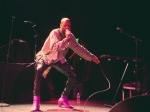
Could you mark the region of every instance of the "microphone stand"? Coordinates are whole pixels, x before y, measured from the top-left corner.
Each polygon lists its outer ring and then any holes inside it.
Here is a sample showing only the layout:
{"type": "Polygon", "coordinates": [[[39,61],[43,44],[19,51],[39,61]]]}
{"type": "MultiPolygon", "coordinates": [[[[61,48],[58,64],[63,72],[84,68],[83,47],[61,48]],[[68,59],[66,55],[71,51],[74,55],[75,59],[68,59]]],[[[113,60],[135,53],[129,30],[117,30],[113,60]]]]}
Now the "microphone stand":
{"type": "MultiPolygon", "coordinates": [[[[34,47],[36,47],[34,48],[35,49],[35,52],[34,51],[35,55],[34,56],[36,55],[37,52],[36,52],[36,48],[37,48],[37,37],[39,37],[42,43],[43,43],[42,39],[40,37],[36,30],[35,30],[36,24],[32,26],[32,28],[36,35],[34,36],[35,37],[35,46],[34,47]]],[[[34,59],[34,60],[36,60],[34,59]]],[[[35,57],[34,58],[35,58],[35,57]]]]}
{"type": "Polygon", "coordinates": [[[138,71],[137,68],[138,70],[138,41],[141,42],[143,41],[139,39],[134,36],[132,36],[126,33],[124,30],[120,29],[120,32],[125,34],[125,35],[130,37],[134,39],[135,43],[136,52],[135,53],[136,56],[135,61],[135,66],[136,66],[135,70],[136,68],[135,73],[135,80],[136,78],[135,88],[138,90],[139,89],[138,84],[138,73],[137,75],[138,71]]]}
{"type": "MultiPolygon", "coordinates": [[[[34,36],[35,38],[35,43],[34,48],[35,52],[34,50],[34,55],[36,55],[37,51],[36,53],[37,43],[37,37],[39,37],[41,42],[43,43],[42,39],[40,37],[35,29],[36,25],[34,22],[26,21],[24,21],[24,23],[33,25],[32,28],[36,35],[34,36]]],[[[35,58],[35,56],[33,57],[35,58]]],[[[34,60],[35,60],[36,59],[34,59],[34,60]]]]}
{"type": "Polygon", "coordinates": [[[0,104],[0,107],[7,107],[11,104],[3,103],[5,90],[4,91],[5,87],[6,77],[7,73],[8,63],[9,58],[10,46],[11,39],[12,31],[14,20],[14,18],[16,17],[12,16],[12,22],[10,34],[9,45],[8,43],[9,46],[8,47],[7,58],[5,70],[4,78],[2,92],[2,100],[0,104]]]}

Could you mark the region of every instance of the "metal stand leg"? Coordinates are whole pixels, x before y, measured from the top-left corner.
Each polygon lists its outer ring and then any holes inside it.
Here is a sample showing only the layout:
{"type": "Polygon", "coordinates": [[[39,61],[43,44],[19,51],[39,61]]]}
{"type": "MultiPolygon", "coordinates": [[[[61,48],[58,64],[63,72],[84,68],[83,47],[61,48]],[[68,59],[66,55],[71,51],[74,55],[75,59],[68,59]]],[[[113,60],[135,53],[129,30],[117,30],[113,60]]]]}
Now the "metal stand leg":
{"type": "Polygon", "coordinates": [[[113,105],[117,94],[121,84],[123,79],[128,66],[128,63],[127,63],[123,74],[120,82],[116,92],[113,100],[112,103],[112,105],[107,105],[106,103],[105,106],[112,107],[112,106],[113,105]]]}

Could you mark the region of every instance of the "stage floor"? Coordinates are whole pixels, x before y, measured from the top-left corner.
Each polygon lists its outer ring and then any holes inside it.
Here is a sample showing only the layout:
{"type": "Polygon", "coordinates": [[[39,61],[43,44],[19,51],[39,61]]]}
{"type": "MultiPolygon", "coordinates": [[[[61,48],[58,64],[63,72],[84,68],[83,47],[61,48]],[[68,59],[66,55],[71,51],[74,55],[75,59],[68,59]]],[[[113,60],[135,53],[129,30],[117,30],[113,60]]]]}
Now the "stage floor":
{"type": "MultiPolygon", "coordinates": [[[[52,100],[48,101],[41,102],[41,104],[40,108],[42,112],[109,112],[110,109],[111,111],[111,107],[108,107],[104,105],[107,104],[111,104],[111,102],[107,101],[102,101],[88,100],[86,103],[86,100],[81,100],[80,104],[78,104],[77,105],[76,100],[69,100],[70,105],[74,106],[74,109],[67,109],[63,107],[61,107],[61,108],[57,106],[57,99],[50,99],[52,100]]],[[[12,104],[6,107],[0,107],[0,112],[30,112],[30,109],[32,105],[32,103],[24,103],[22,104],[12,104]]]]}

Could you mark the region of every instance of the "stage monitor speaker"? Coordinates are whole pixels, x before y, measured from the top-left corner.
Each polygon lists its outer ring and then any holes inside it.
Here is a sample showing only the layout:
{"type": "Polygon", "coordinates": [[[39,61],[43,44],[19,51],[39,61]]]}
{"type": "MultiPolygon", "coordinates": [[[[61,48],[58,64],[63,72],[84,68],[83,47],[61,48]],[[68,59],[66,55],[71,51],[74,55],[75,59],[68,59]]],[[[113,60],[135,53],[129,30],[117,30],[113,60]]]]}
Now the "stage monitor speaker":
{"type": "Polygon", "coordinates": [[[120,102],[114,106],[112,108],[109,112],[150,112],[150,96],[133,96],[135,97],[125,99],[125,100],[120,102]]]}

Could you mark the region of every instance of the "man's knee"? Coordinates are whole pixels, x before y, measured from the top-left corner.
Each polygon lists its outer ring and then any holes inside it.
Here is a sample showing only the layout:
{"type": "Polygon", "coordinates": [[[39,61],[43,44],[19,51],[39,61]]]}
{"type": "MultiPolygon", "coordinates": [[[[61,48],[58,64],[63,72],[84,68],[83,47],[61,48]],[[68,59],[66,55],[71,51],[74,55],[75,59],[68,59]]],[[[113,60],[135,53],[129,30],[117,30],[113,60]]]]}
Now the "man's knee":
{"type": "Polygon", "coordinates": [[[44,63],[42,59],[41,58],[38,62],[37,60],[35,67],[37,71],[41,71],[43,68],[43,63],[44,63]]]}
{"type": "Polygon", "coordinates": [[[36,70],[38,71],[42,71],[42,67],[37,67],[36,70]]]}
{"type": "Polygon", "coordinates": [[[36,71],[42,71],[42,66],[43,68],[42,64],[37,64],[36,67],[36,71]]]}

